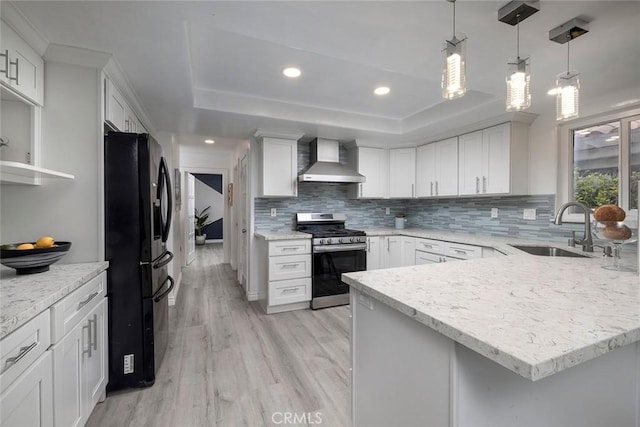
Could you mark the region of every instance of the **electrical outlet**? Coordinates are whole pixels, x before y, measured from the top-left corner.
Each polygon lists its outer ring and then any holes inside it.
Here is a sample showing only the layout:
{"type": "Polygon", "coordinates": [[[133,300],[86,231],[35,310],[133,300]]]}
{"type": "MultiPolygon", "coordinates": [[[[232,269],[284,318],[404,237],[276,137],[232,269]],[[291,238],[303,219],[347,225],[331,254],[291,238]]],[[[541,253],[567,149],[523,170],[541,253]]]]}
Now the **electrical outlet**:
{"type": "Polygon", "coordinates": [[[499,212],[498,208],[492,208],[491,211],[491,218],[498,218],[498,214],[499,212]]]}
{"type": "Polygon", "coordinates": [[[528,220],[536,220],[536,210],[535,208],[527,209],[525,208],[523,211],[523,219],[528,220]]]}
{"type": "Polygon", "coordinates": [[[276,208],[271,208],[270,212],[270,216],[272,217],[276,217],[277,216],[277,212],[276,208]]]}
{"type": "Polygon", "coordinates": [[[390,213],[390,209],[388,206],[386,209],[386,215],[390,215],[391,211],[390,213]]]}

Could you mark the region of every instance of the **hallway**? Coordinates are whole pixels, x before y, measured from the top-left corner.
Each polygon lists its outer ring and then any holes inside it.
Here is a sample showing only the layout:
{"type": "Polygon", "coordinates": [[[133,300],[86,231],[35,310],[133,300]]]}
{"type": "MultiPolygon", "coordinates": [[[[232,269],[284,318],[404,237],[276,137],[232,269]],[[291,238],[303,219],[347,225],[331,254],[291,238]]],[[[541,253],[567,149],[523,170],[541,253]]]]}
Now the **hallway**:
{"type": "Polygon", "coordinates": [[[88,422],[87,426],[194,426],[266,426],[281,425],[286,412],[292,413],[311,422],[286,425],[305,425],[348,426],[350,414],[349,357],[349,311],[347,306],[314,311],[306,310],[266,316],[257,302],[246,302],[231,266],[222,263],[222,244],[208,244],[197,249],[197,258],[184,272],[176,305],[170,308],[171,328],[169,346],[155,383],[151,388],[121,392],[109,396],[105,402],[96,407],[88,422]]]}

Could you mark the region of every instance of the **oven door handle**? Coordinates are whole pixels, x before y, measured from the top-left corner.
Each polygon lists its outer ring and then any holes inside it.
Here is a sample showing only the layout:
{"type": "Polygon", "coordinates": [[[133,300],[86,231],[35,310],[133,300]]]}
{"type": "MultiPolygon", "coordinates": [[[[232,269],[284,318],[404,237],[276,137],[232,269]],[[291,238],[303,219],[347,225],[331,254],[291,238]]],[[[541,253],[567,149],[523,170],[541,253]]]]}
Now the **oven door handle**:
{"type": "Polygon", "coordinates": [[[313,248],[313,253],[339,252],[361,250],[366,251],[366,243],[358,243],[356,244],[346,244],[336,245],[318,246],[313,248]]]}

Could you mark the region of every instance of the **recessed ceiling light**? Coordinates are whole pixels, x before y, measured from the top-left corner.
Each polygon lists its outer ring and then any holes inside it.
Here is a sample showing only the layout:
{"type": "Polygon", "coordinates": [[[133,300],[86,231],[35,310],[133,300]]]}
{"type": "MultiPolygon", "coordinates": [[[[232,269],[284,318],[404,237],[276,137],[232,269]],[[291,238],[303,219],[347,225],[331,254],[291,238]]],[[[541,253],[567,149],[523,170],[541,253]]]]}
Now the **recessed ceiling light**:
{"type": "Polygon", "coordinates": [[[204,142],[207,144],[213,144],[216,142],[212,139],[206,139],[204,142]]]}
{"type": "Polygon", "coordinates": [[[300,76],[302,71],[298,68],[294,67],[288,67],[283,70],[283,74],[287,77],[292,78],[296,78],[300,76]]]}
{"type": "Polygon", "coordinates": [[[611,142],[619,139],[619,136],[613,136],[608,138],[604,141],[608,142],[611,142]]]}
{"type": "Polygon", "coordinates": [[[386,95],[390,92],[390,88],[385,86],[382,86],[375,88],[374,93],[379,96],[386,95]]]}
{"type": "Polygon", "coordinates": [[[555,87],[551,89],[546,93],[549,95],[554,96],[558,94],[558,89],[555,87]]]}

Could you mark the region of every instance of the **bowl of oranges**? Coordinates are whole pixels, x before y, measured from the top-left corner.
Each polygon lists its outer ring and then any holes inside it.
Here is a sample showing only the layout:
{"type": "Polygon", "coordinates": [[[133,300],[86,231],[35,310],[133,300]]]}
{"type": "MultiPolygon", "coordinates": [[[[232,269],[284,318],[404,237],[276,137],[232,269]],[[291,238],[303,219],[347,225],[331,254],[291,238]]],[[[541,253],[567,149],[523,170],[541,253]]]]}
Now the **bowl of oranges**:
{"type": "Polygon", "coordinates": [[[45,236],[40,238],[35,242],[27,242],[7,244],[0,246],[0,263],[8,267],[16,269],[16,273],[20,275],[44,272],[49,271],[49,266],[59,260],[67,253],[71,246],[71,242],[55,241],[51,236],[45,236]]]}

